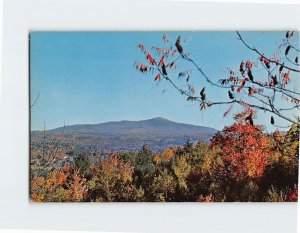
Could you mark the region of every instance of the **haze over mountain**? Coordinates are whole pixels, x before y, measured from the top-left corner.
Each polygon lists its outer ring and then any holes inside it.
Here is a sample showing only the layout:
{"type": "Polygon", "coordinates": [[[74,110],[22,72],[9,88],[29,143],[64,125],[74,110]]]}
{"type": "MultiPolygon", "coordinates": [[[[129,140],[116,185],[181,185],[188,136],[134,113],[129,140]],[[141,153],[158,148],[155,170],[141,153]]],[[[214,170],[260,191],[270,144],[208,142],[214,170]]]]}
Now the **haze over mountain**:
{"type": "MultiPolygon", "coordinates": [[[[58,137],[63,132],[67,139],[71,140],[72,135],[76,134],[76,142],[84,146],[94,147],[100,149],[105,149],[113,151],[126,151],[139,150],[143,145],[147,145],[151,149],[158,152],[170,147],[183,145],[188,141],[195,142],[199,140],[203,140],[207,141],[218,131],[215,129],[202,126],[198,126],[174,122],[164,118],[159,117],[151,119],[136,121],[118,121],[96,124],[84,124],[72,125],[49,130],[47,132],[47,137],[58,137]]],[[[39,131],[33,131],[31,135],[34,138],[43,136],[43,132],[39,131]]]]}

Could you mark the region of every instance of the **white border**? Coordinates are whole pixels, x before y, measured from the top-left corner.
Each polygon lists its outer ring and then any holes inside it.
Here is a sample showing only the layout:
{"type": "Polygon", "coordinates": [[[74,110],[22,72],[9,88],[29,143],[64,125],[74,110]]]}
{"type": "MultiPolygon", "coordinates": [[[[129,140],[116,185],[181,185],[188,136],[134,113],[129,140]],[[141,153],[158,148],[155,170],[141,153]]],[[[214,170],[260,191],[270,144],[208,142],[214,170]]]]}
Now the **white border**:
{"type": "Polygon", "coordinates": [[[169,1],[138,1],[56,0],[6,0],[4,4],[3,51],[2,76],[0,88],[0,199],[0,228],[63,230],[82,230],[111,231],[142,232],[194,232],[267,233],[296,233],[297,209],[297,204],[274,204],[268,203],[232,204],[228,203],[220,204],[179,203],[159,204],[126,204],[122,203],[108,204],[94,204],[90,203],[72,204],[33,204],[29,202],[28,195],[28,42],[28,31],[35,30],[160,30],[233,30],[237,29],[258,30],[300,30],[300,5],[244,4],[209,3],[169,1]]]}

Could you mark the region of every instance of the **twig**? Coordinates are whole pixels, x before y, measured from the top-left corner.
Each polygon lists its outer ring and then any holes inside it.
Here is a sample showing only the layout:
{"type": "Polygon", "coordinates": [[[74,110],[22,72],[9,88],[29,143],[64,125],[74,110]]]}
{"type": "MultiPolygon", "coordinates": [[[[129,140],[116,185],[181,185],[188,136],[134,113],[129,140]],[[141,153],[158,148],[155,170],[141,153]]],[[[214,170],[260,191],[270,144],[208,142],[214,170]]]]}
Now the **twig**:
{"type": "Polygon", "coordinates": [[[30,106],[31,108],[35,106],[36,103],[39,98],[40,94],[40,91],[39,91],[37,96],[33,102],[30,106]]]}
{"type": "Polygon", "coordinates": [[[239,38],[239,40],[241,40],[244,45],[249,49],[255,52],[262,57],[270,62],[281,66],[287,69],[292,71],[297,72],[298,72],[299,74],[300,70],[292,68],[287,66],[282,63],[278,62],[274,60],[272,60],[264,56],[264,54],[263,54],[256,49],[257,48],[252,47],[246,43],[238,31],[236,31],[237,34],[239,38]]]}

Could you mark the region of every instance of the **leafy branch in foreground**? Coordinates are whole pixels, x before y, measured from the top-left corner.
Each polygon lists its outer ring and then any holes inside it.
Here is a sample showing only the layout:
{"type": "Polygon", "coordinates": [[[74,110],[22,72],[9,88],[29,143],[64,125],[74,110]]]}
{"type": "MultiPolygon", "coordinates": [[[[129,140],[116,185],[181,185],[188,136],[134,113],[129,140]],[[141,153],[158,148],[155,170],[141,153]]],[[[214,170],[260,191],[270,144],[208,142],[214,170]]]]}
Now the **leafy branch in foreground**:
{"type": "Polygon", "coordinates": [[[291,124],[294,123],[300,126],[300,120],[298,114],[300,103],[300,94],[298,89],[294,87],[298,82],[300,69],[299,68],[298,55],[299,51],[298,46],[294,40],[294,32],[287,31],[283,42],[279,45],[278,50],[272,56],[268,56],[254,47],[250,46],[244,39],[240,33],[236,32],[239,40],[248,49],[254,52],[257,57],[253,60],[249,60],[241,61],[238,69],[228,69],[226,72],[226,77],[219,79],[209,77],[200,65],[191,57],[190,53],[184,50],[180,35],[172,45],[170,38],[165,34],[163,35],[164,47],[159,47],[153,46],[152,50],[157,54],[157,59],[152,54],[143,44],[139,44],[138,47],[146,57],[146,63],[135,62],[135,68],[142,73],[150,73],[154,74],[154,81],[159,82],[165,80],[182,95],[185,96],[187,101],[198,102],[201,110],[216,105],[229,105],[228,109],[223,113],[226,117],[231,111],[234,105],[239,105],[243,107],[246,114],[242,114],[247,123],[253,124],[252,116],[256,110],[271,113],[270,123],[278,127],[274,117],[283,119],[291,124]],[[192,79],[192,74],[195,70],[201,74],[206,84],[227,90],[227,95],[221,100],[214,100],[212,95],[206,91],[205,85],[197,91],[192,79]],[[190,69],[182,70],[176,73],[176,68],[181,61],[191,65],[190,69]]]}

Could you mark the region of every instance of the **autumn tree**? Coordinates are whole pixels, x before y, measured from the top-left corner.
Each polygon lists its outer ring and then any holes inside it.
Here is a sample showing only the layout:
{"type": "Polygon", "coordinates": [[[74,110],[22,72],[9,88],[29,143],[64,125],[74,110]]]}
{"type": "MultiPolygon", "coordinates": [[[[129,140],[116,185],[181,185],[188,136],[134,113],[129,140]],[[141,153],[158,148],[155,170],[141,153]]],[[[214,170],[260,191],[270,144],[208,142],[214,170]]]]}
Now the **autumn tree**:
{"type": "Polygon", "coordinates": [[[248,177],[252,179],[260,178],[263,174],[266,166],[267,166],[269,158],[274,155],[274,151],[272,151],[272,145],[268,136],[263,133],[258,129],[248,124],[235,123],[231,126],[225,128],[214,136],[211,141],[211,147],[217,146],[223,149],[219,152],[224,160],[229,163],[230,169],[233,176],[238,180],[243,180],[248,177]]]}
{"type": "Polygon", "coordinates": [[[151,185],[151,189],[153,193],[154,198],[153,201],[157,201],[161,202],[168,201],[172,201],[174,197],[176,189],[176,183],[174,178],[172,174],[167,168],[163,168],[159,170],[157,175],[155,176],[151,185]]]}
{"type": "Polygon", "coordinates": [[[265,197],[267,201],[297,201],[298,169],[299,171],[299,128],[294,123],[289,130],[285,135],[278,131],[274,132],[273,137],[275,145],[275,149],[276,155],[269,165],[267,166],[266,171],[264,177],[262,181],[261,190],[267,194],[265,197]]]}
{"type": "Polygon", "coordinates": [[[138,198],[140,198],[142,192],[143,194],[143,201],[149,201],[153,200],[153,193],[151,189],[151,184],[157,171],[157,167],[155,164],[155,153],[149,149],[146,145],[143,145],[140,151],[136,152],[118,152],[116,155],[118,158],[127,163],[130,163],[133,168],[133,182],[139,193],[138,198]]]}
{"type": "MultiPolygon", "coordinates": [[[[235,105],[239,106],[238,111],[234,116],[236,123],[231,126],[225,127],[223,131],[214,136],[209,153],[199,154],[195,153],[188,159],[194,158],[191,171],[187,179],[187,187],[198,187],[188,190],[193,197],[199,195],[198,201],[208,201],[212,200],[223,201],[253,201],[266,200],[266,192],[274,200],[295,200],[296,194],[295,187],[298,171],[298,153],[299,127],[300,123],[299,114],[300,94],[298,85],[300,72],[298,59],[299,47],[297,40],[298,36],[295,32],[287,31],[283,40],[279,44],[277,49],[271,54],[266,54],[247,42],[240,32],[236,32],[238,40],[245,48],[253,53],[253,59],[248,58],[237,62],[238,66],[234,68],[228,68],[224,77],[220,78],[210,77],[200,63],[195,60],[186,48],[186,41],[179,35],[173,42],[167,34],[163,35],[163,46],[153,46],[149,49],[142,43],[137,45],[145,57],[145,62],[135,62],[135,67],[139,72],[152,75],[156,83],[165,82],[185,97],[187,101],[198,103],[201,110],[217,105],[227,105],[227,110],[223,113],[224,117],[230,114],[235,105]],[[268,122],[278,128],[290,128],[293,133],[289,133],[285,136],[278,133],[272,136],[264,133],[264,127],[254,124],[259,112],[268,113],[270,118],[268,122]],[[207,85],[221,90],[226,95],[221,99],[217,99],[211,92],[207,92],[207,85]],[[203,84],[197,88],[195,77],[199,78],[199,73],[203,84]],[[190,67],[177,71],[181,63],[190,67]],[[279,173],[281,177],[274,175],[279,173]],[[274,179],[271,183],[271,175],[274,179]]],[[[167,164],[175,160],[177,155],[173,155],[170,150],[155,157],[156,164],[167,164]]],[[[188,151],[179,150],[183,153],[192,154],[188,151]]]]}
{"type": "Polygon", "coordinates": [[[136,188],[133,183],[133,168],[130,164],[123,161],[119,159],[116,156],[112,155],[105,159],[100,157],[98,165],[94,167],[93,171],[94,175],[88,182],[89,191],[88,196],[89,194],[90,201],[107,202],[120,201],[133,201],[136,188]]]}
{"type": "Polygon", "coordinates": [[[272,139],[258,128],[248,124],[236,123],[231,126],[226,127],[212,138],[211,143],[211,148],[221,148],[218,154],[221,156],[224,163],[224,167],[222,170],[222,174],[221,179],[227,180],[231,187],[230,194],[228,194],[228,200],[234,201],[238,200],[242,200],[241,195],[245,192],[244,188],[249,189],[248,191],[258,190],[258,185],[265,172],[265,170],[275,153],[273,148],[272,139]]]}
{"type": "Polygon", "coordinates": [[[188,153],[181,153],[180,148],[170,148],[163,151],[162,153],[155,156],[154,160],[158,169],[158,175],[155,177],[153,187],[158,190],[157,186],[162,186],[159,192],[161,192],[160,198],[161,198],[165,201],[182,201],[186,199],[189,192],[189,188],[187,183],[187,179],[191,172],[191,166],[189,162],[189,158],[188,153]]]}

